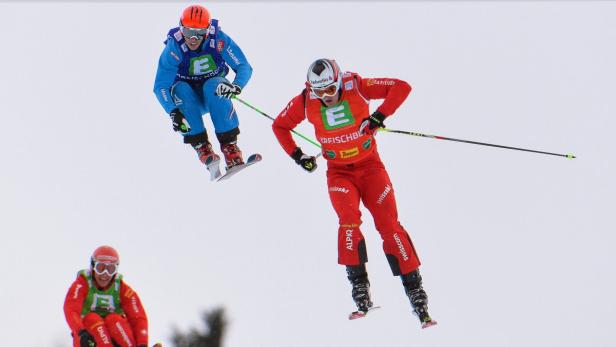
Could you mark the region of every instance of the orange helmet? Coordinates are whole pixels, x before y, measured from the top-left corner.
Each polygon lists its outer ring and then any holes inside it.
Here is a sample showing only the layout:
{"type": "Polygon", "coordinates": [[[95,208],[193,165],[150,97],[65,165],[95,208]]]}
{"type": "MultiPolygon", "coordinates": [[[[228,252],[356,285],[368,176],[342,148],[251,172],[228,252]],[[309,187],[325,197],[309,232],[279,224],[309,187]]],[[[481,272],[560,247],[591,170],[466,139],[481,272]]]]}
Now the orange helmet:
{"type": "Polygon", "coordinates": [[[91,257],[91,264],[94,265],[94,263],[99,262],[119,264],[119,255],[117,251],[113,247],[107,246],[101,246],[96,248],[93,253],[91,257]]]}
{"type": "Polygon", "coordinates": [[[185,27],[192,28],[209,28],[210,24],[211,17],[209,12],[204,6],[200,5],[192,5],[186,8],[185,8],[180,19],[180,25],[185,27]]]}

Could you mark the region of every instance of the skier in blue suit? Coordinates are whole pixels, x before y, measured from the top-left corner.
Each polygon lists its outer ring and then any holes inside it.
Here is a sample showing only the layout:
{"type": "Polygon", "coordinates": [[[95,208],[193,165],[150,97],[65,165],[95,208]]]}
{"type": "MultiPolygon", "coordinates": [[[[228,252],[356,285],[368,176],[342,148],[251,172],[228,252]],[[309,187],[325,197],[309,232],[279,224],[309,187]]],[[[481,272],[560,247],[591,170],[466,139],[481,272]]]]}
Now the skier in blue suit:
{"type": "Polygon", "coordinates": [[[230,97],[240,94],[252,75],[252,68],[238,45],[221,30],[216,19],[212,19],[207,9],[200,5],[191,5],[184,10],[180,19],[180,25],[170,30],[167,36],[166,45],[160,57],[154,87],[154,93],[172,121],[174,131],[179,132],[184,136],[184,143],[189,144],[196,150],[200,160],[210,169],[214,166],[217,170],[220,158],[212,148],[202,117],[205,113],[210,113],[214,126],[216,135],[226,162],[227,169],[244,163],[241,152],[237,144],[237,137],[240,132],[238,118],[230,97]],[[236,73],[232,83],[226,77],[230,68],[236,73]]]}

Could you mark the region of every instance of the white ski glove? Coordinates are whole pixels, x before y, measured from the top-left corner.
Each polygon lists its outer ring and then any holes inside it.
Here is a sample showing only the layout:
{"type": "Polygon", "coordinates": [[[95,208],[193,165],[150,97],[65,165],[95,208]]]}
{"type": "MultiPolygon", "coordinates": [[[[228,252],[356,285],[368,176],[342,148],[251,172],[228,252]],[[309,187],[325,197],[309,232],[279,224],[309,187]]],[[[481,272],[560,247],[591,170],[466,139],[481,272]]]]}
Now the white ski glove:
{"type": "Polygon", "coordinates": [[[216,95],[229,99],[233,96],[235,95],[239,95],[240,94],[242,89],[238,85],[223,81],[217,86],[216,91],[215,90],[216,95]]]}

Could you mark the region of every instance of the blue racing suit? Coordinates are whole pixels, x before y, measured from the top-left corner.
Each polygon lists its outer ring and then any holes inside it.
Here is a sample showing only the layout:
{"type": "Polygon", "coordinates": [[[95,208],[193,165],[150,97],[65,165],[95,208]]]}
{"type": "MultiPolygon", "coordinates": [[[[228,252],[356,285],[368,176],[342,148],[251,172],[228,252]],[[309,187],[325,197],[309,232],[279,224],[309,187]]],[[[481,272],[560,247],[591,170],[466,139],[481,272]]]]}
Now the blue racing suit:
{"type": "Polygon", "coordinates": [[[231,100],[215,95],[217,85],[226,80],[230,68],[236,73],[233,83],[244,89],[252,74],[252,68],[241,50],[233,40],[221,30],[216,19],[212,19],[208,35],[203,41],[199,49],[190,51],[178,26],[169,31],[165,47],[160,57],[154,87],[154,93],[164,109],[168,114],[177,107],[183,113],[191,128],[190,132],[183,134],[186,140],[190,137],[201,134],[205,135],[206,131],[202,117],[205,113],[210,113],[214,126],[216,134],[226,133],[232,130],[238,129],[239,121],[231,100]]]}

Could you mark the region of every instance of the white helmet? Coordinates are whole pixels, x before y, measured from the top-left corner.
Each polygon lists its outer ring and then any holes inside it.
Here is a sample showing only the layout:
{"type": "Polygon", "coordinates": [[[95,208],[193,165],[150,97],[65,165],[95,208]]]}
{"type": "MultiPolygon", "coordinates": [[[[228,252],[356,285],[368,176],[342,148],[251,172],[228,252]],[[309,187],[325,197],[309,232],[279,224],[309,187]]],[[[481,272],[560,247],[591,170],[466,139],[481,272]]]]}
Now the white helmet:
{"type": "Polygon", "coordinates": [[[307,73],[307,81],[312,90],[328,88],[331,84],[336,86],[336,92],[340,89],[342,81],[342,74],[338,65],[334,59],[318,59],[311,64],[307,73]]]}

